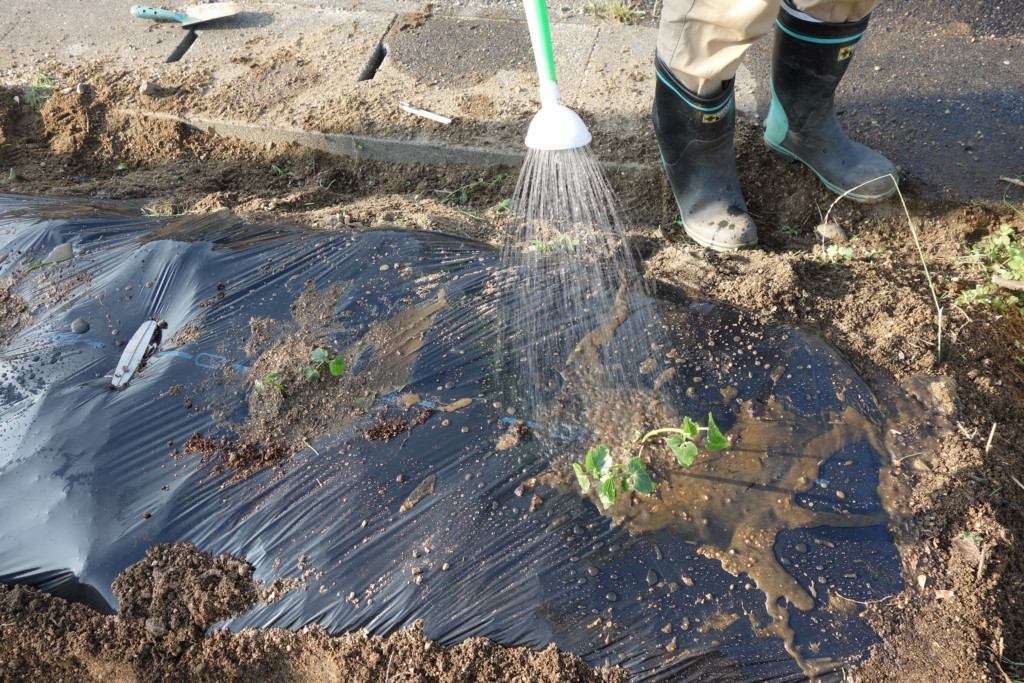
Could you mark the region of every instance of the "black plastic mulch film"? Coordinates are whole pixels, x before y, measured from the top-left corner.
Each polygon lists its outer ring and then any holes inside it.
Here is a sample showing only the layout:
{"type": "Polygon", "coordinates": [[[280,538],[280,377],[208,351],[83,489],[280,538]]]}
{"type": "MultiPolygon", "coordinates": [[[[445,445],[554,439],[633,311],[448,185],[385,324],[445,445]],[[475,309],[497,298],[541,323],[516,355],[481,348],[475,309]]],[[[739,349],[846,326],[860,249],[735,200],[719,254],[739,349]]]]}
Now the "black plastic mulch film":
{"type": "MultiPolygon", "coordinates": [[[[441,234],[390,230],[332,233],[242,224],[229,215],[140,219],[137,207],[0,197],[0,277],[15,277],[12,291],[29,302],[33,317],[0,351],[0,581],[33,585],[109,612],[117,607],[109,587],[116,576],[155,543],[191,541],[202,550],[247,556],[258,579],[297,578],[306,586],[228,623],[227,627],[297,627],[317,622],[333,633],[365,628],[382,635],[422,618],[427,636],[448,645],[474,635],[539,649],[552,642],[596,665],[619,664],[638,680],[795,681],[807,678],[771,626],[764,595],[745,574],[734,576],[669,527],[637,534],[608,520],[592,502],[565,486],[542,486],[522,496],[521,483],[550,469],[551,448],[578,459],[585,443],[542,437],[511,450],[495,451],[495,443],[509,425],[491,390],[495,318],[488,280],[496,270],[497,254],[485,245],[441,234]],[[437,406],[468,397],[474,402],[452,413],[438,413],[407,434],[385,441],[364,437],[376,414],[405,411],[387,395],[348,431],[320,439],[279,468],[268,467],[232,484],[196,456],[172,459],[168,441],[178,446],[194,433],[220,434],[224,420],[245,421],[251,385],[244,347],[251,317],[289,320],[291,304],[310,286],[320,290],[338,285],[336,348],[343,348],[371,324],[445,291],[450,306],[436,312],[403,390],[437,406]],[[108,385],[124,349],[112,340],[125,339],[148,320],[167,321],[160,346],[122,391],[108,385]],[[56,245],[72,242],[73,259],[28,270],[56,245]],[[399,509],[418,485],[433,474],[435,490],[404,513],[399,509]],[[178,347],[168,343],[190,323],[200,332],[178,347]],[[85,335],[70,331],[78,317],[91,323],[85,335]],[[530,512],[533,492],[545,502],[530,512]]],[[[825,525],[782,529],[775,538],[774,557],[813,599],[812,609],[788,609],[795,647],[803,656],[830,659],[838,679],[843,665],[859,661],[879,638],[854,610],[833,610],[830,595],[868,603],[901,589],[898,554],[883,523],[853,529],[825,525]]],[[[663,309],[681,311],[716,340],[715,354],[744,350],[727,367],[736,395],[729,411],[774,400],[802,419],[820,419],[852,405],[873,424],[882,424],[872,396],[853,370],[814,333],[790,328],[760,326],[756,335],[737,334],[739,313],[721,305],[677,299],[658,302],[663,309]],[[763,366],[790,368],[783,377],[763,366]]],[[[878,469],[883,457],[863,438],[821,462],[818,481],[801,493],[779,495],[809,509],[879,514],[878,469]]],[[[667,390],[683,415],[706,415],[711,404],[726,434],[735,423],[718,390],[686,392],[690,368],[667,390]]]]}

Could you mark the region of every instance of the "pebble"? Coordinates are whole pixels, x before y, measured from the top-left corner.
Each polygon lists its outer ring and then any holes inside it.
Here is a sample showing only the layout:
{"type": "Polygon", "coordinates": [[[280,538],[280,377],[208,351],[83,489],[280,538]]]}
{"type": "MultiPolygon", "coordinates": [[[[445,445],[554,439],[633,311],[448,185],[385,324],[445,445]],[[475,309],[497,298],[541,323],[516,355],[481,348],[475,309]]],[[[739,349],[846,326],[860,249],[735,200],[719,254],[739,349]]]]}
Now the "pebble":
{"type": "Polygon", "coordinates": [[[815,226],[814,230],[815,234],[825,240],[833,242],[843,243],[848,241],[848,237],[842,227],[832,221],[827,223],[821,223],[815,226]]]}
{"type": "Polygon", "coordinates": [[[144,80],[140,83],[139,90],[140,94],[147,96],[155,96],[159,91],[159,86],[156,82],[144,80]]]}
{"type": "Polygon", "coordinates": [[[805,553],[806,553],[808,549],[806,544],[805,544],[801,542],[801,543],[796,544],[795,548],[798,552],[805,553]]]}
{"type": "Polygon", "coordinates": [[[168,631],[162,622],[154,618],[148,618],[145,622],[145,629],[149,632],[155,635],[160,636],[166,635],[168,631]]]}
{"type": "Polygon", "coordinates": [[[386,264],[382,265],[379,268],[380,271],[388,271],[390,268],[390,266],[386,264]]]}
{"type": "Polygon", "coordinates": [[[653,570],[649,569],[646,575],[646,581],[649,586],[654,587],[658,582],[658,575],[653,570]]]}
{"type": "Polygon", "coordinates": [[[84,318],[80,317],[73,321],[71,325],[71,329],[72,333],[77,334],[83,334],[87,333],[90,329],[90,325],[84,318]]]}
{"type": "Polygon", "coordinates": [[[450,567],[449,563],[444,563],[441,568],[443,572],[444,571],[448,571],[450,568],[450,567]]]}

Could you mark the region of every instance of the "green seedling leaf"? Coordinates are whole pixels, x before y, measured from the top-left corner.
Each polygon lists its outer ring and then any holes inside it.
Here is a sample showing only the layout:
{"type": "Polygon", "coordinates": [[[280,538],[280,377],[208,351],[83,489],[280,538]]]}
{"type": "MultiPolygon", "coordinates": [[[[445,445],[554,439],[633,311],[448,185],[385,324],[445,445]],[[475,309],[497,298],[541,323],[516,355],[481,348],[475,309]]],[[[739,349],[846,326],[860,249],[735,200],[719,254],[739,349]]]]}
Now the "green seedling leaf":
{"type": "Polygon", "coordinates": [[[609,477],[601,482],[598,493],[600,501],[605,509],[611,507],[616,502],[617,492],[616,481],[614,477],[609,477]]]}
{"type": "Polygon", "coordinates": [[[972,541],[980,548],[983,544],[983,538],[977,534],[970,532],[964,531],[960,533],[961,537],[972,541]]]}
{"type": "Polygon", "coordinates": [[[578,463],[573,463],[573,467],[579,484],[581,489],[581,493],[585,495],[589,492],[591,484],[590,479],[578,463]]]}
{"type": "Polygon", "coordinates": [[[333,376],[340,376],[344,371],[346,366],[344,357],[339,354],[329,362],[329,370],[333,376]]]}
{"type": "Polygon", "coordinates": [[[706,449],[710,451],[723,450],[729,448],[730,444],[729,442],[719,429],[715,423],[712,414],[710,412],[708,418],[707,437],[705,443],[706,449]]]}
{"type": "Polygon", "coordinates": [[[699,426],[691,419],[687,415],[684,419],[682,430],[683,436],[688,440],[693,441],[697,436],[700,430],[699,426]]]}
{"type": "Polygon", "coordinates": [[[610,469],[611,464],[609,456],[609,449],[604,445],[600,445],[589,450],[585,459],[585,467],[587,471],[602,479],[610,469]]]}
{"type": "Polygon", "coordinates": [[[321,379],[321,373],[315,368],[311,367],[307,367],[303,369],[303,376],[307,382],[313,382],[317,381],[321,379]]]}
{"type": "Polygon", "coordinates": [[[317,348],[311,353],[310,357],[312,362],[318,364],[327,361],[329,355],[326,349],[322,348],[317,348]]]}
{"type": "Polygon", "coordinates": [[[679,434],[673,434],[666,438],[666,442],[679,464],[684,467],[690,467],[696,459],[698,454],[698,450],[695,444],[679,434]]]}
{"type": "Polygon", "coordinates": [[[636,492],[649,495],[655,490],[655,486],[639,457],[633,457],[628,464],[628,468],[630,473],[629,482],[630,487],[636,492]]]}

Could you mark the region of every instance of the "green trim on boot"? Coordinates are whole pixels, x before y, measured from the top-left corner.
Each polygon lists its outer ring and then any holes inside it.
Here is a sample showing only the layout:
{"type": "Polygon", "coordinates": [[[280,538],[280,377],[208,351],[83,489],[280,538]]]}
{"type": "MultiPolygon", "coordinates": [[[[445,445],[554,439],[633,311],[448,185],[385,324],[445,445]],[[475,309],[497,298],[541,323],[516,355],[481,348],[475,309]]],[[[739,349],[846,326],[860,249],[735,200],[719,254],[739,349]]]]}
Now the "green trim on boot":
{"type": "Polygon", "coordinates": [[[846,71],[858,42],[867,26],[868,18],[848,23],[810,22],[794,14],[784,0],[777,22],[778,28],[774,49],[771,86],[772,100],[765,126],[764,137],[766,144],[784,158],[801,162],[812,170],[831,191],[858,202],[870,203],[884,200],[896,192],[896,168],[884,156],[848,138],[839,126],[834,109],[835,90],[846,71]]]}

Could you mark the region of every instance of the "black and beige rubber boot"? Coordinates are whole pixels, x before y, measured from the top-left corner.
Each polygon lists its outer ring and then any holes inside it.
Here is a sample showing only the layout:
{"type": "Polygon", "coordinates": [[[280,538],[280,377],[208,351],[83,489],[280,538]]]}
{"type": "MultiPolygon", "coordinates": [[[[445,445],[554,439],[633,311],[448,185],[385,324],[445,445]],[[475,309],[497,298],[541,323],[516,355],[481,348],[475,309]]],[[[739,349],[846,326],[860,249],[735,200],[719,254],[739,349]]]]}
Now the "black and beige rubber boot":
{"type": "Polygon", "coordinates": [[[814,171],[829,189],[852,200],[869,203],[884,200],[896,191],[896,169],[890,161],[880,154],[859,143],[850,140],[840,128],[834,109],[834,94],[851,61],[855,49],[868,24],[869,16],[857,22],[839,23],[820,22],[794,9],[784,0],[777,20],[771,83],[773,97],[766,121],[764,138],[769,147],[785,158],[800,161],[814,171]]]}
{"type": "Polygon", "coordinates": [[[668,176],[679,210],[684,231],[699,245],[722,251],[733,250],[757,245],[756,225],[747,212],[738,177],[734,144],[735,106],[733,95],[733,81],[723,82],[723,92],[711,98],[701,97],[684,87],[660,59],[656,57],[656,82],[652,118],[664,168],[668,176]]]}

